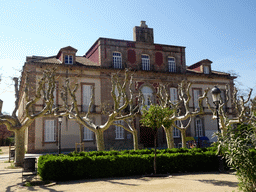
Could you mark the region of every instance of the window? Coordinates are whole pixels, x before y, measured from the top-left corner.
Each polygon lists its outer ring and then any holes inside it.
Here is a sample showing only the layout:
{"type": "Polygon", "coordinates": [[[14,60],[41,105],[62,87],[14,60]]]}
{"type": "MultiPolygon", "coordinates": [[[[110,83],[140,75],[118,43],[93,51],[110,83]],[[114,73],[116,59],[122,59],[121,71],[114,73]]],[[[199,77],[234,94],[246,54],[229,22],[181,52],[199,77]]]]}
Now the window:
{"type": "Polygon", "coordinates": [[[203,69],[204,70],[204,74],[209,74],[209,66],[204,66],[203,69]]]}
{"type": "Polygon", "coordinates": [[[83,141],[89,141],[93,140],[93,131],[92,131],[89,129],[85,127],[83,129],[83,141]]]}
{"type": "Polygon", "coordinates": [[[142,70],[150,70],[150,60],[148,55],[142,55],[141,58],[142,62],[141,60],[142,64],[142,70]]]}
{"type": "Polygon", "coordinates": [[[65,64],[73,64],[73,56],[69,55],[65,55],[65,64]]]}
{"type": "MultiPolygon", "coordinates": [[[[57,89],[58,82],[55,82],[55,87],[53,93],[53,98],[54,96],[53,101],[53,108],[56,107],[57,107],[57,93],[56,89],[57,89]]],[[[47,82],[45,85],[45,90],[46,94],[48,91],[50,94],[50,91],[48,90],[49,86],[47,82]]]]}
{"type": "MultiPolygon", "coordinates": [[[[115,87],[115,93],[116,99],[118,99],[119,93],[118,89],[119,88],[115,87]]],[[[124,101],[123,102],[123,97],[121,96],[119,103],[119,107],[123,105],[124,101]]]]}
{"type": "Polygon", "coordinates": [[[195,109],[199,108],[199,104],[198,99],[200,96],[200,90],[198,89],[194,89],[193,92],[194,107],[195,109]]]}
{"type": "Polygon", "coordinates": [[[84,84],[82,86],[82,110],[83,112],[87,112],[88,110],[91,99],[92,91],[92,86],[94,85],[90,85],[84,84]]]}
{"type": "Polygon", "coordinates": [[[121,69],[122,67],[122,60],[121,53],[117,52],[113,52],[113,65],[115,69],[121,69]]]}
{"type": "Polygon", "coordinates": [[[177,88],[170,88],[170,100],[172,103],[178,100],[177,95],[177,88]]]}
{"type": "Polygon", "coordinates": [[[153,91],[150,87],[146,86],[145,86],[141,89],[144,99],[144,105],[145,105],[148,110],[150,106],[152,101],[153,91]]]}
{"type": "MultiPolygon", "coordinates": [[[[173,129],[173,137],[175,138],[179,138],[180,136],[180,130],[175,127],[173,129]]],[[[181,126],[180,125],[179,121],[175,121],[175,123],[177,126],[181,126]]]]}
{"type": "Polygon", "coordinates": [[[228,111],[227,110],[227,103],[224,102],[226,102],[226,98],[227,100],[226,96],[226,92],[225,91],[227,90],[222,89],[221,92],[221,96],[220,94],[222,102],[225,103],[224,106],[223,107],[224,112],[228,111]]]}
{"type": "Polygon", "coordinates": [[[169,72],[176,72],[176,66],[175,59],[172,57],[168,57],[168,64],[169,72]]]}
{"type": "Polygon", "coordinates": [[[44,125],[44,142],[55,142],[56,140],[56,121],[52,119],[53,120],[45,120],[44,125]]]}
{"type": "Polygon", "coordinates": [[[200,138],[201,137],[203,136],[203,132],[202,119],[198,118],[195,119],[196,134],[195,134],[198,138],[198,133],[200,138]]]}
{"type": "MultiPolygon", "coordinates": [[[[124,129],[123,128],[119,126],[115,126],[116,138],[114,139],[124,139],[124,129]]],[[[122,124],[122,121],[117,121],[114,123],[122,124]]]]}

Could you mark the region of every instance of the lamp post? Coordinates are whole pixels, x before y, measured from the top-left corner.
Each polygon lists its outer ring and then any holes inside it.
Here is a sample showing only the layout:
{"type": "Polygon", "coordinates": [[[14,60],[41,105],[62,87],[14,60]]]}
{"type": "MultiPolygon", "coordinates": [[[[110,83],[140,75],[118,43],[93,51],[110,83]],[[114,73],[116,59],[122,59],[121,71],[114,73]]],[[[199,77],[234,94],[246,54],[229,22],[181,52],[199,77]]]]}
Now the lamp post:
{"type": "Polygon", "coordinates": [[[58,119],[59,125],[58,138],[58,154],[61,154],[61,130],[62,116],[59,116],[58,119]]]}
{"type": "Polygon", "coordinates": [[[198,141],[198,146],[196,147],[200,148],[200,144],[199,131],[199,127],[197,127],[197,131],[198,141]]]}
{"type": "Polygon", "coordinates": [[[220,97],[221,91],[217,86],[213,86],[215,87],[211,90],[213,101],[214,105],[215,103],[216,108],[217,124],[218,132],[220,132],[219,123],[219,115],[218,111],[219,109],[220,97]]]}

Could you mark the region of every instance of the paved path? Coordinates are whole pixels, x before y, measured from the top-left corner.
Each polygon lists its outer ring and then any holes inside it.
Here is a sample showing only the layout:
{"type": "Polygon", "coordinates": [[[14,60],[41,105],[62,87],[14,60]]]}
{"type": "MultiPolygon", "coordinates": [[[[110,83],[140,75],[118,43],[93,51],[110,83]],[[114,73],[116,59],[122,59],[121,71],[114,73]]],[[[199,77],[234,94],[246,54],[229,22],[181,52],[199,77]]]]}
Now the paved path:
{"type": "Polygon", "coordinates": [[[217,172],[205,173],[177,174],[173,174],[171,177],[163,178],[133,177],[119,178],[93,179],[89,180],[81,180],[65,182],[56,183],[44,186],[26,187],[21,186],[21,169],[5,169],[11,164],[0,161],[0,192],[5,191],[9,192],[12,191],[18,192],[22,191],[43,191],[52,192],[59,191],[57,192],[68,191],[72,192],[75,191],[108,192],[130,192],[128,191],[137,192],[154,192],[156,191],[167,192],[227,192],[238,191],[237,185],[238,183],[236,176],[233,174],[221,174],[217,172]]]}

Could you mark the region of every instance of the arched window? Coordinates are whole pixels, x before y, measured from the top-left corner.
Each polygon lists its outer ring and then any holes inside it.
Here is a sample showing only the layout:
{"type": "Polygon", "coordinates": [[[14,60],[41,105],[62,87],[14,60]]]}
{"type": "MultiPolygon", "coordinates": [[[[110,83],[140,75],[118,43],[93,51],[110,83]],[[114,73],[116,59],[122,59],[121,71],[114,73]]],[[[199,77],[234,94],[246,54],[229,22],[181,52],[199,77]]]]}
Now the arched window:
{"type": "Polygon", "coordinates": [[[144,98],[144,104],[148,110],[149,106],[150,107],[153,97],[153,90],[148,86],[144,86],[141,90],[142,93],[144,98]]]}
{"type": "Polygon", "coordinates": [[[176,67],[175,58],[171,57],[168,57],[168,66],[169,72],[176,72],[176,67]]]}
{"type": "Polygon", "coordinates": [[[142,69],[143,70],[150,70],[150,57],[148,55],[142,54],[144,55],[141,55],[142,69]]]}
{"type": "Polygon", "coordinates": [[[113,52],[113,67],[116,69],[121,69],[122,67],[122,60],[121,53],[117,52],[113,52]]]}

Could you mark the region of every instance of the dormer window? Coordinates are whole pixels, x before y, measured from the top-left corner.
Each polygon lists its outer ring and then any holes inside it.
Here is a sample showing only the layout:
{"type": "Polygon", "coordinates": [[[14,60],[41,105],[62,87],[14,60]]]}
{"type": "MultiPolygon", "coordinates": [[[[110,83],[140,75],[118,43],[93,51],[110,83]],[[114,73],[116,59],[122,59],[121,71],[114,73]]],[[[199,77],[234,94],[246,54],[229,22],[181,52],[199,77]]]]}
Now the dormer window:
{"type": "Polygon", "coordinates": [[[204,74],[209,74],[210,73],[209,66],[204,66],[203,68],[204,74]]]}
{"type": "Polygon", "coordinates": [[[73,64],[73,56],[69,55],[65,55],[65,64],[73,64]]]}
{"type": "Polygon", "coordinates": [[[144,55],[144,53],[141,57],[142,66],[142,70],[150,70],[150,59],[148,55],[144,55]]]}
{"type": "Polygon", "coordinates": [[[168,66],[169,72],[176,72],[176,66],[175,59],[172,57],[168,57],[168,66]]]}

